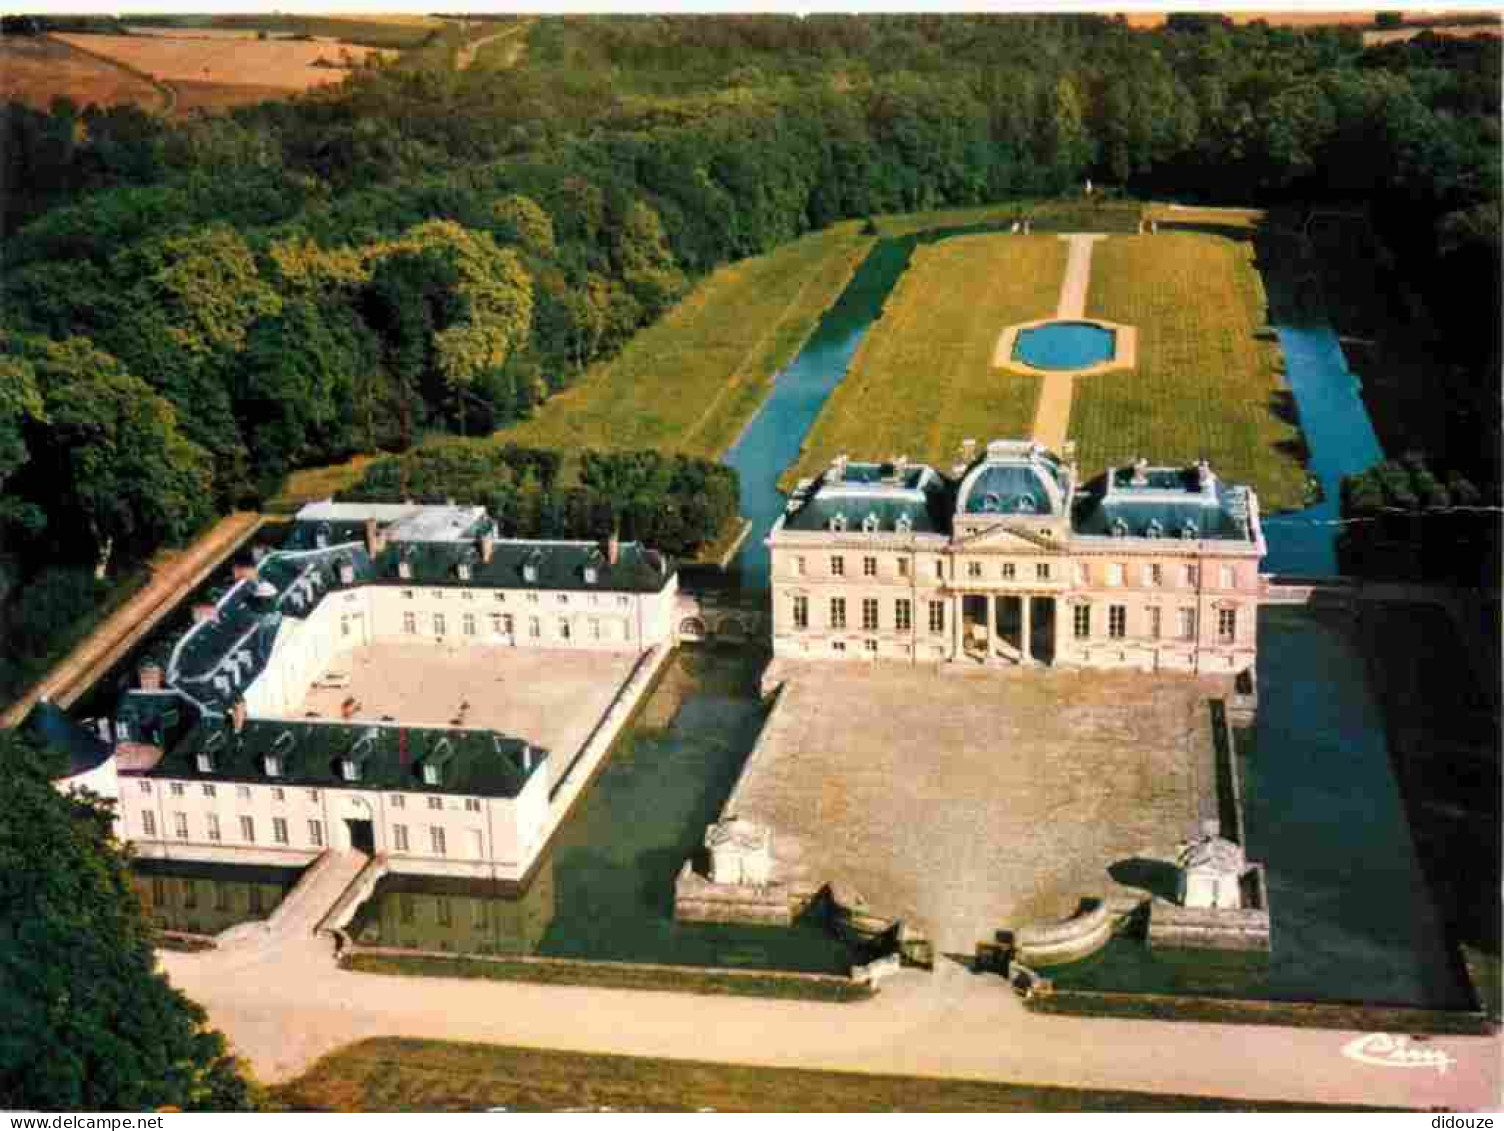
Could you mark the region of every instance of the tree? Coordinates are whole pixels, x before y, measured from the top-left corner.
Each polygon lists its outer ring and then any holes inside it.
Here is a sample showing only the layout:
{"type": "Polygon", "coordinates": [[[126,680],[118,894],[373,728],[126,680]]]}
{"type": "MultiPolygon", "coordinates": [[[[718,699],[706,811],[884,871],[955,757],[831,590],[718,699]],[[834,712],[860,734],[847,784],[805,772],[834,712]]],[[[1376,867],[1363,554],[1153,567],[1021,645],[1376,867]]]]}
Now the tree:
{"type": "Polygon", "coordinates": [[[60,769],[60,758],[14,730],[0,731],[0,772],[6,783],[5,817],[0,822],[0,1001],[0,1107],[11,1109],[148,1111],[167,1106],[191,1110],[256,1110],[257,1091],[227,1050],[223,1035],[206,1027],[204,1010],[175,990],[155,968],[153,933],[129,878],[126,852],[112,834],[113,803],[87,795],[63,796],[48,779],[60,769]]]}
{"type": "Polygon", "coordinates": [[[532,198],[519,194],[512,194],[496,202],[493,210],[498,226],[498,236],[509,242],[516,242],[532,254],[543,257],[551,257],[557,253],[557,247],[553,223],[547,212],[532,198]]]}

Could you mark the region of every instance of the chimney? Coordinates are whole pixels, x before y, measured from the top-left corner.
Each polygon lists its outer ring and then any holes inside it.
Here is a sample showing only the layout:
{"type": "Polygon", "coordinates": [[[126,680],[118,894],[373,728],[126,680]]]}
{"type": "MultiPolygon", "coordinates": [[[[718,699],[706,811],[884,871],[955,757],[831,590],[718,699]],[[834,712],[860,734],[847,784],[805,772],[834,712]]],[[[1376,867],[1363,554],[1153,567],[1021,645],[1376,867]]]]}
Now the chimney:
{"type": "Polygon", "coordinates": [[[247,710],[244,699],[237,699],[230,709],[230,720],[233,731],[238,734],[242,731],[246,720],[247,710]]]}
{"type": "Polygon", "coordinates": [[[368,518],[365,522],[365,541],[368,554],[373,560],[386,548],[386,534],[374,518],[368,518]]]}
{"type": "Polygon", "coordinates": [[[195,625],[214,620],[216,616],[216,609],[213,603],[195,603],[192,608],[192,617],[195,625]]]}
{"type": "Polygon", "coordinates": [[[843,453],[834,458],[831,465],[831,479],[835,482],[840,482],[844,480],[847,467],[848,459],[847,455],[843,453]]]}
{"type": "Polygon", "coordinates": [[[254,580],[256,576],[257,571],[254,565],[247,563],[235,563],[232,569],[233,577],[236,582],[254,580]]]}
{"type": "Polygon", "coordinates": [[[607,563],[613,566],[617,564],[619,557],[619,541],[617,532],[613,530],[607,537],[604,542],[603,550],[607,563]]]}
{"type": "Polygon", "coordinates": [[[163,684],[163,671],[159,664],[153,661],[146,661],[138,668],[138,683],[141,690],[146,691],[161,691],[163,684]]]}
{"type": "Polygon", "coordinates": [[[481,563],[489,564],[492,560],[496,538],[495,527],[488,524],[482,531],[478,540],[478,549],[481,563]]]}
{"type": "Polygon", "coordinates": [[[964,463],[969,464],[974,460],[977,446],[977,441],[973,438],[962,439],[961,448],[962,459],[964,463]]]}
{"type": "Polygon", "coordinates": [[[1148,459],[1139,456],[1133,463],[1131,485],[1138,487],[1148,486],[1148,459]]]}

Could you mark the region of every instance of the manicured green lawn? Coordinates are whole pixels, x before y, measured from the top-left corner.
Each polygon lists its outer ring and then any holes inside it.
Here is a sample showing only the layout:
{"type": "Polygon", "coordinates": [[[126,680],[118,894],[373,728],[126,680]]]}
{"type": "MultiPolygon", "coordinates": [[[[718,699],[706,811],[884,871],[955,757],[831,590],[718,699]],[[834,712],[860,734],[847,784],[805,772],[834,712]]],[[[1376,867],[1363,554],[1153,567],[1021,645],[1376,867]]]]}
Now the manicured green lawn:
{"type": "Polygon", "coordinates": [[[1265,512],[1303,504],[1306,477],[1300,461],[1303,444],[1283,378],[1279,347],[1267,325],[1266,301],[1250,242],[1191,232],[1162,231],[1156,236],[1115,236],[1094,246],[1087,314],[1138,327],[1138,365],[1134,370],[1082,378],[1077,380],[1070,429],[1085,476],[1142,455],[1157,463],[1187,462],[1205,456],[1225,479],[1254,486],[1265,512]]]}
{"type": "Polygon", "coordinates": [[[955,461],[961,440],[1028,436],[1040,385],[1037,378],[994,370],[991,357],[1005,325],[1049,316],[1056,310],[1068,245],[1054,235],[975,235],[919,247],[879,318],[858,350],[847,377],[833,393],[811,431],[795,475],[814,475],[838,454],[881,459],[900,454],[947,469],[955,461]]]}
{"type": "Polygon", "coordinates": [[[395,1038],[376,1038],[347,1046],[320,1060],[306,1074],[274,1090],[274,1099],[296,1110],[345,1111],[482,1111],[495,1106],[523,1112],[611,1107],[619,1110],[751,1112],[800,1111],[842,1112],[897,1111],[1246,1111],[1311,1110],[1311,1105],[1056,1087],[986,1081],[951,1080],[746,1066],[395,1038]]]}
{"type": "Polygon", "coordinates": [[[704,280],[660,321],[638,333],[614,360],[592,368],[578,384],[545,402],[533,419],[499,431],[495,438],[571,451],[583,448],[644,448],[714,457],[730,446],[770,390],[770,378],[794,357],[828,306],[838,297],[873,241],[858,234],[858,224],[844,223],[794,242],[771,253],[723,267],[704,280]]]}

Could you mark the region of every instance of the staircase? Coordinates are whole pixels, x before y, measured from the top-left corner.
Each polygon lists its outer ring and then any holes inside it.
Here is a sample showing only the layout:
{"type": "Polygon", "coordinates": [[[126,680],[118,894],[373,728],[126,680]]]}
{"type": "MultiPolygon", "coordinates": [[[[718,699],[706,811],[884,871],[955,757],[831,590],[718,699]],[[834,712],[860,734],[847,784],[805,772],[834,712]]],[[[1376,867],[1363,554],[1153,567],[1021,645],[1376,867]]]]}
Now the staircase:
{"type": "Polygon", "coordinates": [[[235,947],[268,947],[283,941],[311,937],[320,921],[361,872],[369,859],[364,853],[354,850],[337,851],[330,849],[321,854],[308,868],[283,901],[266,920],[237,925],[220,934],[217,939],[220,948],[235,947]]]}

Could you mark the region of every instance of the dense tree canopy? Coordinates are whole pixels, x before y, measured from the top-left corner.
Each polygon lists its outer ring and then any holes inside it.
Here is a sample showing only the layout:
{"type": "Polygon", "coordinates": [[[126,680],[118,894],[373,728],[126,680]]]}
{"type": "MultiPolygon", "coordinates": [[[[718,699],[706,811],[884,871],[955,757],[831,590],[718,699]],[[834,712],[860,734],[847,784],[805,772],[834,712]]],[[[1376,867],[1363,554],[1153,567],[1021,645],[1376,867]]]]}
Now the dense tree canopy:
{"type": "Polygon", "coordinates": [[[149,1111],[166,1105],[187,1110],[253,1110],[256,1096],[218,1032],[205,1028],[203,1013],[156,972],[152,930],[129,878],[123,849],[113,838],[110,803],[86,796],[63,796],[48,779],[59,767],[58,759],[14,731],[0,730],[0,772],[6,783],[5,815],[0,820],[0,1001],[0,1107],[13,1110],[149,1111]]]}

